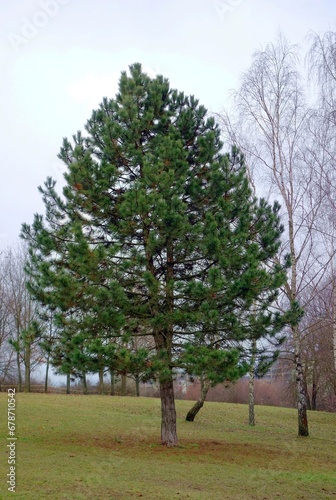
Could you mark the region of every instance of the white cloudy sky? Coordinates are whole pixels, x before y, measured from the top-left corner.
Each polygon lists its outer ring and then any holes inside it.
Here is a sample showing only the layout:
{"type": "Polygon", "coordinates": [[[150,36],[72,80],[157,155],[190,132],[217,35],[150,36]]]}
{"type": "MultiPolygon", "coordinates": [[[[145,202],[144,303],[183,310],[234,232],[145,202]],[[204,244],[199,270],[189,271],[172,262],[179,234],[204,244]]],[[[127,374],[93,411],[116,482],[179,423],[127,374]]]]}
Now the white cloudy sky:
{"type": "Polygon", "coordinates": [[[50,175],[60,180],[62,168],[56,158],[64,136],[70,136],[81,128],[103,96],[114,97],[120,72],[134,62],[141,62],[148,72],[161,73],[169,78],[173,87],[196,96],[209,110],[218,111],[225,105],[229,89],[237,84],[241,72],[248,68],[253,51],[274,40],[279,28],[292,43],[302,43],[310,29],[320,33],[335,28],[336,5],[332,0],[85,0],[0,0],[0,62],[1,68],[0,91],[2,117],[0,138],[1,153],[0,208],[0,247],[17,241],[22,222],[32,222],[34,212],[43,212],[43,206],[37,188],[50,175]]]}

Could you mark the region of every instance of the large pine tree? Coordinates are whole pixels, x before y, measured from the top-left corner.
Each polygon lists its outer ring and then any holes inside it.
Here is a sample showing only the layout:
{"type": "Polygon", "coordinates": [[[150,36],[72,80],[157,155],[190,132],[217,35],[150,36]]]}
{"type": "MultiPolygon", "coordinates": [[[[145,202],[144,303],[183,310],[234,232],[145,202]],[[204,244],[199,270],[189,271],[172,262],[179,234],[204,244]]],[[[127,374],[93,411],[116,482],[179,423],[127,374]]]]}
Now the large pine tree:
{"type": "MultiPolygon", "coordinates": [[[[197,365],[208,342],[204,341],[200,350],[194,342],[198,335],[211,339],[213,335],[242,342],[248,337],[247,318],[253,304],[258,300],[261,312],[265,306],[264,322],[268,321],[267,309],[284,278],[284,271],[280,266],[268,264],[278,249],[282,229],[275,209],[255,199],[250,192],[242,155],[235,149],[229,154],[223,154],[219,127],[196,99],[170,88],[169,82],[161,76],[152,79],[143,72],[139,63],[121,74],[118,94],[111,100],[106,98],[87,122],[85,136],[78,132],[71,142],[65,138],[59,155],[67,167],[63,196],[57,194],[54,181],[49,178],[41,190],[46,208],[45,218],[36,214],[33,226],[23,225],[22,236],[29,240],[31,260],[27,270],[30,277],[30,288],[36,299],[58,311],[58,324],[80,360],[79,349],[93,356],[98,344],[103,346],[102,355],[130,363],[126,355],[118,355],[118,345],[125,347],[133,335],[151,335],[155,345],[155,355],[141,353],[138,360],[149,374],[159,378],[162,412],[161,439],[166,446],[176,446],[177,440],[173,380],[174,369],[184,357],[184,346],[188,344],[188,363],[197,365]]],[[[226,351],[213,357],[219,367],[226,359],[233,365],[241,361],[236,354],[228,355],[231,343],[226,342],[226,351]]]]}

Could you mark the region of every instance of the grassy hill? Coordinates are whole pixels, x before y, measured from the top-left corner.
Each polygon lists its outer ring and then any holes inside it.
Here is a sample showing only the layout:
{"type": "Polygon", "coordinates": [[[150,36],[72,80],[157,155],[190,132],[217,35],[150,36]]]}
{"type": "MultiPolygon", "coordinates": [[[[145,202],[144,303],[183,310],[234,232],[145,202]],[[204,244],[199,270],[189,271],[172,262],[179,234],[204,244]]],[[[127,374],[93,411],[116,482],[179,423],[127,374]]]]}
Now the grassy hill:
{"type": "MultiPolygon", "coordinates": [[[[297,438],[297,412],[291,409],[260,406],[256,408],[257,425],[254,429],[247,425],[247,406],[221,403],[206,403],[193,424],[184,420],[187,411],[193,402],[177,400],[179,448],[167,449],[160,445],[160,403],[158,399],[121,397],[42,394],[18,394],[16,398],[17,454],[17,474],[16,499],[33,500],[129,499],[142,497],[146,499],[298,499],[317,499],[336,498],[336,415],[320,412],[309,412],[310,438],[297,438]]],[[[8,472],[6,440],[7,436],[7,393],[0,393],[0,431],[2,437],[0,499],[13,498],[13,493],[7,492],[6,476],[8,472]]]]}

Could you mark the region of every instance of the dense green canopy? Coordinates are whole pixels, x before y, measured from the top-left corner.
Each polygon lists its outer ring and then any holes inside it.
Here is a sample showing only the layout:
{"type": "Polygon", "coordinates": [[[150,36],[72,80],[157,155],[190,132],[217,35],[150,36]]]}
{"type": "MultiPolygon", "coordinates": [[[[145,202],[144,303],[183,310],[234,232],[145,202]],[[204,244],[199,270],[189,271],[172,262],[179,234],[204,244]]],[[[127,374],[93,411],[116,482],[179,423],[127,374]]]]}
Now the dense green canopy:
{"type": "MultiPolygon", "coordinates": [[[[30,290],[37,300],[55,310],[60,338],[58,346],[63,345],[75,366],[90,365],[99,352],[107,366],[138,370],[160,379],[163,417],[163,428],[170,426],[165,419],[167,397],[172,397],[172,369],[181,365],[194,374],[208,366],[214,380],[220,381],[230,376],[235,377],[245,369],[243,342],[247,339],[277,334],[286,319],[273,311],[272,306],[285,277],[285,270],[273,260],[279,247],[282,229],[278,216],[279,205],[270,206],[263,200],[255,200],[250,190],[243,157],[235,147],[230,154],[223,153],[219,127],[197,100],[170,88],[169,82],[161,76],[152,79],[143,72],[139,63],[121,75],[118,93],[114,99],[105,99],[86,124],[86,134],[77,133],[71,142],[65,138],[59,156],[67,166],[63,196],[57,194],[54,181],[49,178],[41,190],[46,210],[44,217],[36,215],[32,226],[23,225],[22,235],[30,242],[30,262],[27,269],[30,279],[30,290]],[[128,349],[132,338],[144,338],[141,350],[128,349]]],[[[161,438],[169,446],[177,443],[168,431],[161,438]]]]}

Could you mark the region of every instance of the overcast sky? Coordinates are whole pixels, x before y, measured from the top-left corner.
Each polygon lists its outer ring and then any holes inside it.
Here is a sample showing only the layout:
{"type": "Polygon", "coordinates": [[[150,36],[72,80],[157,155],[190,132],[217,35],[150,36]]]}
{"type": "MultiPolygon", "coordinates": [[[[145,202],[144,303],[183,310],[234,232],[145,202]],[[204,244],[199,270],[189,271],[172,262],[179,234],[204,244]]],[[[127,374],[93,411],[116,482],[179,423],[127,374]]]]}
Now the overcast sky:
{"type": "Polygon", "coordinates": [[[241,73],[249,67],[253,51],[275,40],[277,31],[281,30],[292,43],[302,43],[310,29],[319,33],[335,28],[336,5],[332,0],[85,0],[0,0],[0,58],[1,70],[0,93],[2,116],[1,134],[0,231],[0,248],[17,241],[22,221],[31,223],[35,212],[43,213],[43,205],[37,189],[49,175],[61,182],[63,166],[56,158],[64,136],[68,137],[80,130],[104,96],[114,97],[121,72],[134,62],[140,62],[151,75],[160,73],[169,78],[172,86],[188,94],[194,94],[209,110],[218,111],[226,104],[229,89],[237,85],[241,73]]]}

